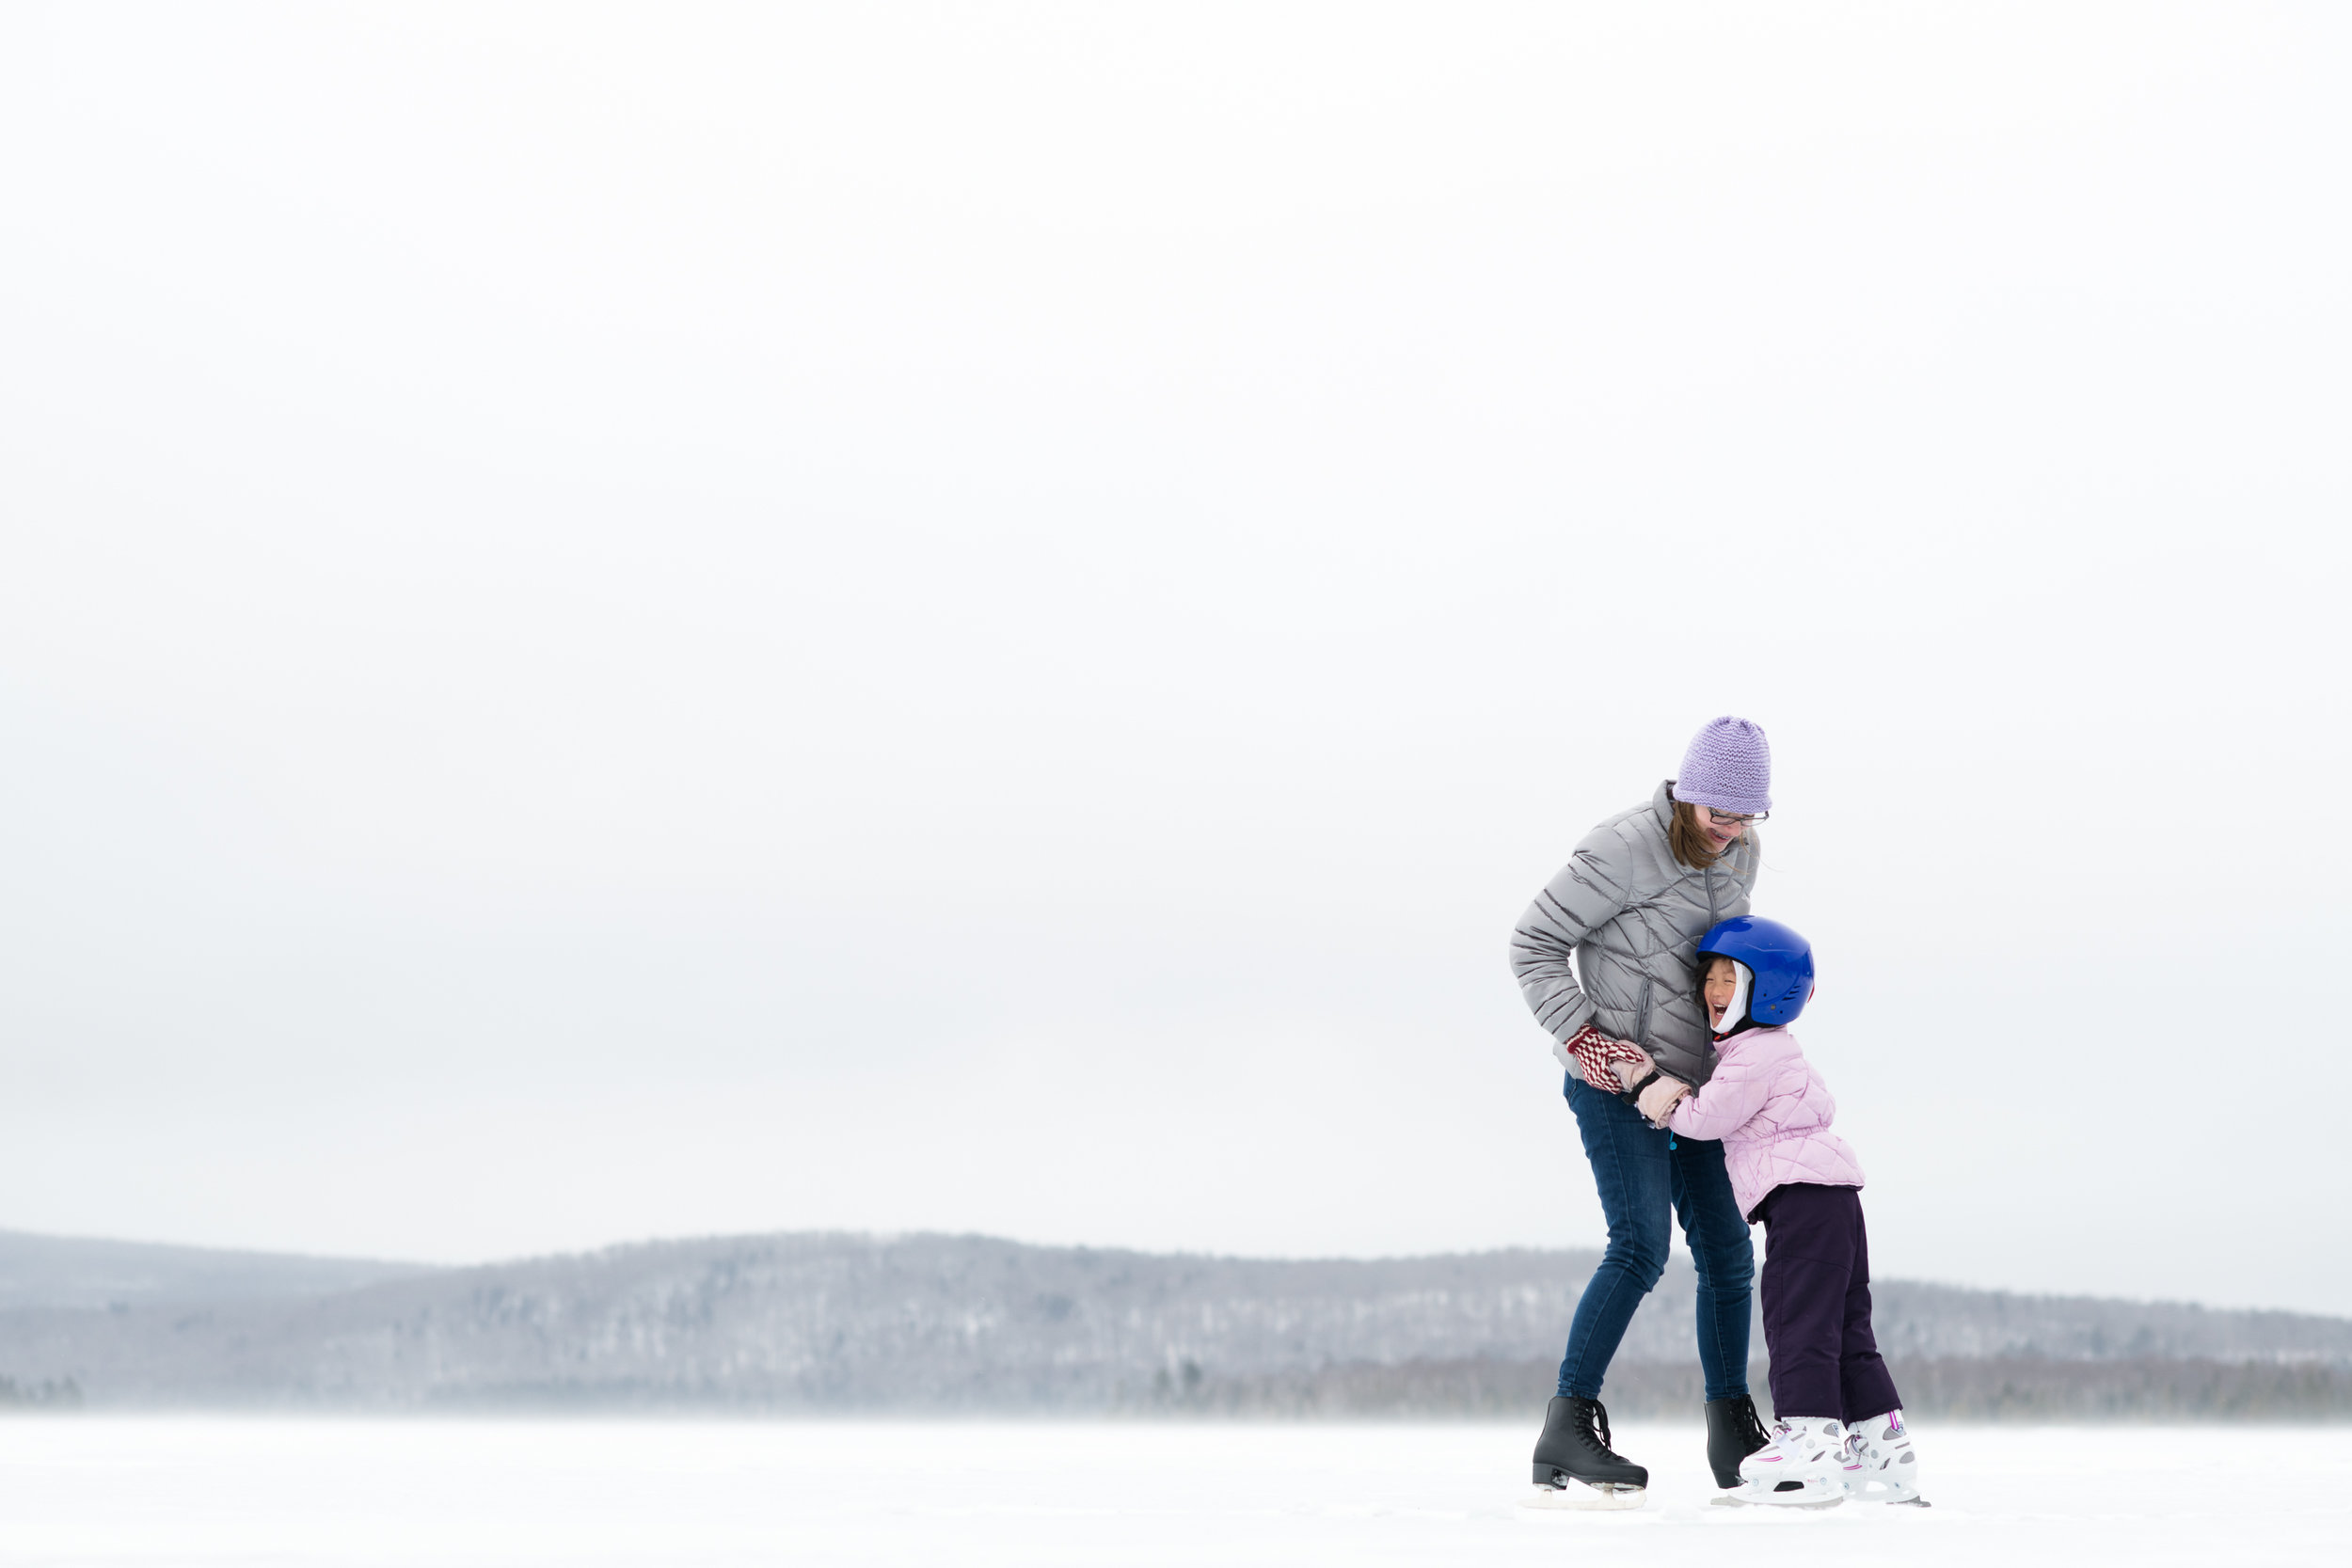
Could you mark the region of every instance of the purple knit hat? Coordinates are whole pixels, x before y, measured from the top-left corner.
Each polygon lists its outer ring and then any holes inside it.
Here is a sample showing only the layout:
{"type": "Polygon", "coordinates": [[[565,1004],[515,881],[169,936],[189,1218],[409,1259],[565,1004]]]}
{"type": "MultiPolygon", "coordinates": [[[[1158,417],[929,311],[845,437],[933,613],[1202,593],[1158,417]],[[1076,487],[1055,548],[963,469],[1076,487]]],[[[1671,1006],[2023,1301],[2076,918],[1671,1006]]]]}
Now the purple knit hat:
{"type": "Polygon", "coordinates": [[[1724,715],[1709,721],[1692,739],[1673,785],[1674,799],[1738,814],[1753,814],[1770,811],[1771,753],[1765,732],[1752,721],[1724,715]]]}

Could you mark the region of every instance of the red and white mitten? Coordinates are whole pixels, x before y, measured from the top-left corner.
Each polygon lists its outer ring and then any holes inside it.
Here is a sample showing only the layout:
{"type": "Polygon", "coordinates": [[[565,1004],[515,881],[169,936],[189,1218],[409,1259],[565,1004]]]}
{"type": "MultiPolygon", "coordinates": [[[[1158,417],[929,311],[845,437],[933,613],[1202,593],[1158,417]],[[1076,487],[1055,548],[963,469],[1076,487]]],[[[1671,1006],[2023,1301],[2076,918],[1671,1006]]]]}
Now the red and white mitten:
{"type": "Polygon", "coordinates": [[[1587,1083],[1606,1092],[1627,1092],[1657,1070],[1655,1062],[1635,1044],[1604,1037],[1589,1022],[1565,1043],[1579,1065],[1587,1083]]]}

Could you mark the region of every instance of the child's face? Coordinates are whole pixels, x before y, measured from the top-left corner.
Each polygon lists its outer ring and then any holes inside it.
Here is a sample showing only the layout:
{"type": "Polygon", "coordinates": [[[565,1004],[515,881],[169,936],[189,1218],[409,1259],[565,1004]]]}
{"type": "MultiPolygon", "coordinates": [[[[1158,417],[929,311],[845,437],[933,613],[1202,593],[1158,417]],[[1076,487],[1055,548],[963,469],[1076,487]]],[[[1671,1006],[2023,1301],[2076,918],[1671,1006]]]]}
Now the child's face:
{"type": "Polygon", "coordinates": [[[1702,994],[1708,1010],[1711,1024],[1720,1028],[1736,990],[1736,972],[1732,959],[1717,957],[1710,959],[1704,982],[1702,994]]]}

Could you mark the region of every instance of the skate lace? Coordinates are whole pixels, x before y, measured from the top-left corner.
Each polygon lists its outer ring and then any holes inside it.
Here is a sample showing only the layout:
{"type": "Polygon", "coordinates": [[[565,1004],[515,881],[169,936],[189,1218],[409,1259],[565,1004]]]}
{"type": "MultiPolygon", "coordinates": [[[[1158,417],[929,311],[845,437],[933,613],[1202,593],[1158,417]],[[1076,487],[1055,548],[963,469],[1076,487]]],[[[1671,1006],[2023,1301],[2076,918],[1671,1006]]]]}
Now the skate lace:
{"type": "Polygon", "coordinates": [[[1737,1412],[1740,1427],[1740,1436],[1746,1448],[1752,1452],[1766,1446],[1772,1440],[1752,1402],[1742,1403],[1737,1412]]]}
{"type": "Polygon", "coordinates": [[[1602,1452],[1614,1459],[1608,1416],[1605,1407],[1597,1401],[1591,1402],[1587,1415],[1587,1433],[1597,1440],[1602,1452]]]}

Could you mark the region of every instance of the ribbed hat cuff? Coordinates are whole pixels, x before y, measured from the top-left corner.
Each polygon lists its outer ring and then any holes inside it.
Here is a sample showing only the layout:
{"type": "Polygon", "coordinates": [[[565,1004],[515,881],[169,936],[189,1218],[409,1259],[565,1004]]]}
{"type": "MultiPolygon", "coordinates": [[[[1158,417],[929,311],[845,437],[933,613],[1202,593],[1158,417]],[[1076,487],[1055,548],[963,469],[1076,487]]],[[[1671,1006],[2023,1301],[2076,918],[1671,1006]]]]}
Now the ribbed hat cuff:
{"type": "Polygon", "coordinates": [[[1673,797],[1676,801],[1707,806],[1733,814],[1752,815],[1771,811],[1770,796],[1741,796],[1702,784],[1695,784],[1686,790],[1678,782],[1672,786],[1673,797]]]}

